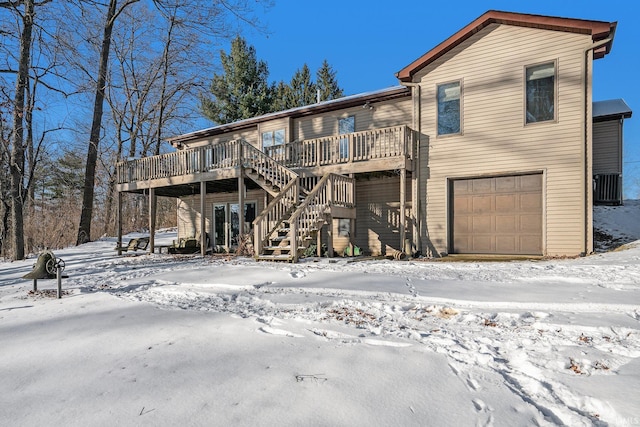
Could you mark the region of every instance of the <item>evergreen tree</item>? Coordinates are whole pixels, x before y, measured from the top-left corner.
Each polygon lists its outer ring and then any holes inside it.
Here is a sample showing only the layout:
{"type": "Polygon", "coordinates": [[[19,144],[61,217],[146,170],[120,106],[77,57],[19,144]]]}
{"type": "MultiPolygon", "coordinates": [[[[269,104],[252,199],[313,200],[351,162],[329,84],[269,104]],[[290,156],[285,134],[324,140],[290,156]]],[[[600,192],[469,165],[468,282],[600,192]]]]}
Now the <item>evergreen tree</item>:
{"type": "Polygon", "coordinates": [[[289,86],[285,82],[281,81],[273,87],[272,91],[273,95],[272,102],[272,107],[271,109],[273,112],[278,111],[287,110],[287,97],[290,90],[289,86]]]}
{"type": "Polygon", "coordinates": [[[210,88],[212,99],[205,96],[201,97],[201,109],[204,115],[216,123],[221,124],[228,123],[243,119],[257,116],[271,111],[272,101],[272,88],[268,83],[268,68],[266,62],[257,60],[254,47],[247,44],[241,36],[237,36],[232,42],[229,56],[221,50],[220,57],[224,73],[214,75],[210,88]]]}
{"type": "Polygon", "coordinates": [[[46,196],[55,199],[61,199],[70,194],[80,194],[83,187],[83,182],[82,167],[84,159],[77,153],[71,151],[67,151],[59,158],[51,162],[49,174],[44,179],[44,183],[46,196]]]}
{"type": "Polygon", "coordinates": [[[336,77],[336,73],[329,64],[327,60],[325,59],[322,64],[321,68],[316,72],[316,84],[317,88],[320,92],[320,101],[325,101],[339,98],[344,96],[343,91],[339,86],[336,77]]]}
{"type": "Polygon", "coordinates": [[[302,68],[297,70],[291,80],[288,91],[286,95],[286,108],[294,108],[312,104],[316,102],[316,87],[315,83],[311,81],[311,74],[309,68],[305,62],[302,68]]]}

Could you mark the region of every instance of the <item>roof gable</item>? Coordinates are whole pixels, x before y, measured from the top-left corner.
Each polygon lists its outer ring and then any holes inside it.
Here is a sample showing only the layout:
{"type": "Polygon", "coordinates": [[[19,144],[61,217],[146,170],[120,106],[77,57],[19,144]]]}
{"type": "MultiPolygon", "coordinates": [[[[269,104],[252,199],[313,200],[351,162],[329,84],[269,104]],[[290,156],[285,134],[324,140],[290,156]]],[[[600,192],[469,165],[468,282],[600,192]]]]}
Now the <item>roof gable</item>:
{"type": "MultiPolygon", "coordinates": [[[[489,25],[494,24],[512,25],[558,31],[578,33],[591,35],[594,43],[612,36],[615,31],[616,22],[595,21],[506,12],[490,10],[426,53],[398,72],[396,76],[401,82],[410,82],[416,73],[446,53],[489,25]]],[[[605,56],[611,50],[612,40],[594,51],[594,58],[597,59],[605,56]]]]}

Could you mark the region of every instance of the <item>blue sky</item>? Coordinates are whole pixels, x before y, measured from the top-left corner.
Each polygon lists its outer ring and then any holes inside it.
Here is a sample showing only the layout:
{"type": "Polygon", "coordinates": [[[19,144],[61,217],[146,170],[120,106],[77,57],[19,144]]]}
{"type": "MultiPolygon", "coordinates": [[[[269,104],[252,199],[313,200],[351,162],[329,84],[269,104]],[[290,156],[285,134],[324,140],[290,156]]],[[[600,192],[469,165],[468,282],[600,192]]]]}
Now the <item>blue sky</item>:
{"type": "Polygon", "coordinates": [[[256,48],[257,56],[268,63],[271,81],[289,80],[297,68],[306,62],[314,73],[325,57],[337,72],[339,82],[347,94],[360,93],[396,85],[395,73],[488,10],[492,9],[516,12],[618,22],[612,53],[594,62],[594,100],[623,98],[634,112],[634,117],[625,121],[624,184],[626,198],[640,198],[640,86],[638,82],[638,57],[640,53],[640,1],[624,0],[609,2],[582,0],[490,1],[458,0],[454,2],[421,1],[400,3],[376,0],[325,0],[317,2],[302,0],[275,0],[275,6],[260,16],[268,34],[251,31],[245,33],[248,42],[256,48]]]}

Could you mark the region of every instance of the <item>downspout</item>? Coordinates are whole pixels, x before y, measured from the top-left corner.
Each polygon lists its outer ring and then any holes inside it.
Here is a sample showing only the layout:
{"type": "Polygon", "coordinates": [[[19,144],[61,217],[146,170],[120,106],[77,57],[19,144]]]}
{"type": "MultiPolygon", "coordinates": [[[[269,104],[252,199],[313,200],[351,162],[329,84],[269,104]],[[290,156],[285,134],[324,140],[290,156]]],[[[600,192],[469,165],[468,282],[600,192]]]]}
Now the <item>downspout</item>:
{"type": "Polygon", "coordinates": [[[412,89],[412,126],[413,130],[417,136],[415,139],[416,149],[414,154],[412,176],[415,174],[415,180],[417,188],[416,191],[412,191],[412,209],[414,213],[413,239],[417,251],[422,252],[422,241],[424,222],[421,212],[420,177],[420,169],[421,165],[420,160],[421,121],[421,86],[417,83],[400,81],[400,84],[412,89]]]}
{"type": "MultiPolygon", "coordinates": [[[[589,100],[589,90],[591,89],[592,81],[589,77],[589,57],[588,52],[612,42],[615,34],[615,25],[610,33],[609,37],[586,47],[583,51],[584,58],[585,80],[583,95],[584,118],[583,135],[585,153],[584,160],[585,195],[584,216],[584,255],[588,255],[589,241],[589,235],[594,233],[588,227],[593,227],[593,223],[588,220],[592,214],[593,198],[593,177],[589,175],[589,154],[592,154],[589,149],[589,145],[590,141],[588,131],[589,126],[593,119],[589,114],[590,109],[588,104],[589,100]],[[588,203],[590,197],[592,202],[588,203]]],[[[592,59],[591,64],[594,64],[592,59]]]]}

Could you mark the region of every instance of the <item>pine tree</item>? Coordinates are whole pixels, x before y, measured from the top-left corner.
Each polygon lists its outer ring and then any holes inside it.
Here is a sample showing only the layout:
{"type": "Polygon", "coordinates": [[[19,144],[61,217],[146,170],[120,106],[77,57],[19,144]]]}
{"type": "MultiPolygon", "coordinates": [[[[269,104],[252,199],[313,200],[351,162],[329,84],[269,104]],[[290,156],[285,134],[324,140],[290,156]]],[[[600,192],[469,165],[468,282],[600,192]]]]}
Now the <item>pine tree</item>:
{"type": "Polygon", "coordinates": [[[320,92],[320,100],[325,101],[335,99],[344,96],[343,91],[339,86],[336,77],[336,73],[329,64],[327,60],[325,59],[322,64],[321,68],[316,72],[316,84],[317,88],[320,92]]]}
{"type": "Polygon", "coordinates": [[[287,108],[287,97],[290,90],[289,86],[285,82],[281,81],[273,87],[272,91],[273,95],[272,101],[272,105],[271,112],[286,110],[287,108]]]}
{"type": "Polygon", "coordinates": [[[311,80],[311,74],[309,68],[305,62],[302,68],[297,70],[291,80],[286,98],[286,108],[294,108],[312,104],[316,102],[316,85],[311,80]]]}
{"type": "Polygon", "coordinates": [[[84,160],[81,155],[72,151],[67,151],[59,158],[51,162],[48,176],[43,177],[46,196],[55,199],[61,199],[70,194],[80,194],[83,186],[82,164],[84,160]]]}
{"type": "Polygon", "coordinates": [[[221,50],[220,57],[224,73],[214,75],[210,88],[212,99],[205,96],[201,97],[201,109],[204,115],[216,123],[221,124],[228,123],[243,119],[257,116],[271,111],[272,99],[272,88],[268,83],[268,68],[266,62],[257,59],[254,47],[249,45],[241,36],[237,36],[232,42],[229,56],[221,50]]]}

